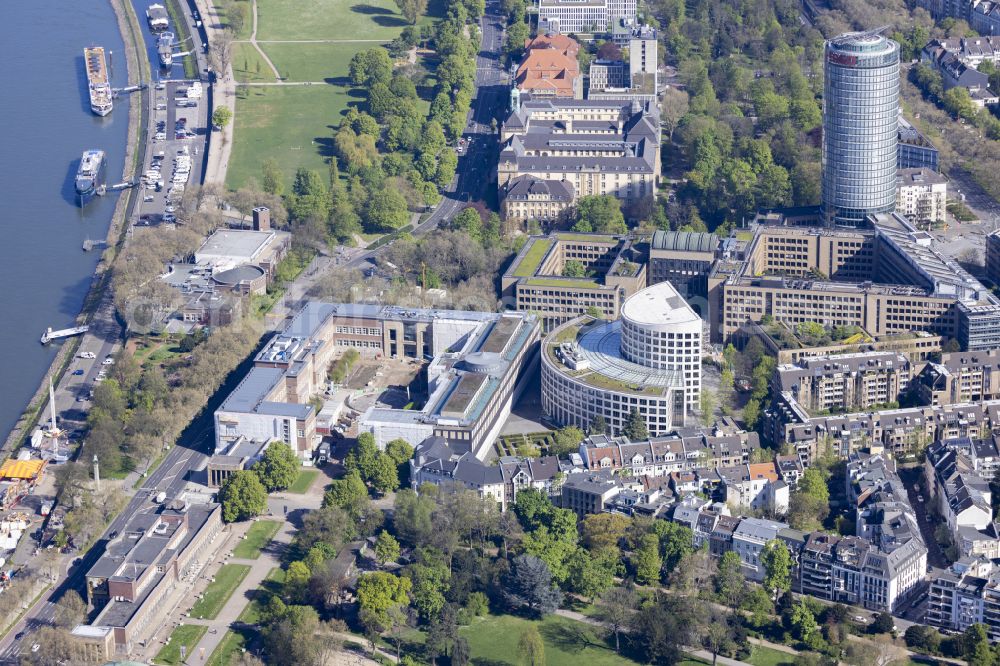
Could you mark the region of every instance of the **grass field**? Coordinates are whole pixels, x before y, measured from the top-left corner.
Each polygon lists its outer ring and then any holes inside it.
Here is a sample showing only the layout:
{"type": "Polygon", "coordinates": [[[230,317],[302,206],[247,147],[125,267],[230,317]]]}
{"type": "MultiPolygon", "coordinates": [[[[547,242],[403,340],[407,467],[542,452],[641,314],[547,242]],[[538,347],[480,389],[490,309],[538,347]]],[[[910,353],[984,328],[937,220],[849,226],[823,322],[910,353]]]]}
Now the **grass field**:
{"type": "Polygon", "coordinates": [[[221,641],[205,663],[208,666],[229,666],[235,662],[237,656],[247,643],[250,637],[248,631],[228,630],[221,641]]]}
{"type": "Polygon", "coordinates": [[[752,651],[751,656],[747,661],[754,666],[791,666],[794,661],[794,655],[790,654],[764,646],[754,645],[752,651]]]}
{"type": "Polygon", "coordinates": [[[469,626],[461,628],[460,632],[469,642],[473,663],[488,663],[492,666],[517,663],[515,646],[522,631],[530,624],[535,624],[545,643],[545,661],[548,666],[578,666],[583,663],[592,666],[624,666],[638,663],[617,654],[592,627],[576,621],[552,615],[538,622],[533,622],[522,618],[507,615],[503,616],[490,616],[476,620],[469,626]]]}
{"type": "Polygon", "coordinates": [[[346,84],[349,73],[349,62],[356,53],[378,45],[377,43],[343,43],[269,43],[260,44],[283,78],[288,81],[312,81],[317,82],[329,79],[340,85],[346,84]]]}
{"type": "Polygon", "coordinates": [[[333,134],[349,104],[361,104],[360,98],[350,96],[347,90],[338,86],[319,85],[313,86],[263,87],[245,89],[238,95],[236,104],[234,145],[227,175],[227,187],[237,190],[251,178],[260,179],[260,164],[265,157],[273,158],[286,175],[286,183],[290,186],[296,169],[300,167],[326,172],[328,158],[332,156],[333,134]]]}
{"type": "Polygon", "coordinates": [[[344,40],[359,39],[388,41],[396,37],[407,24],[400,14],[393,0],[258,0],[258,40],[344,40]]]}
{"type": "Polygon", "coordinates": [[[207,630],[207,626],[187,625],[182,624],[172,631],[167,644],[157,653],[152,663],[172,665],[185,663],[186,659],[181,657],[180,651],[181,645],[186,646],[188,657],[193,657],[192,652],[194,647],[200,640],[207,630]]]}
{"type": "Polygon", "coordinates": [[[262,520],[253,524],[246,534],[246,538],[240,541],[233,551],[233,557],[241,559],[256,559],[260,556],[262,548],[268,544],[277,532],[280,527],[281,523],[277,521],[262,520]]]}
{"type": "Polygon", "coordinates": [[[274,82],[275,78],[271,69],[252,45],[244,42],[233,43],[232,67],[234,75],[237,81],[244,82],[274,82]]]}
{"type": "Polygon", "coordinates": [[[262,582],[259,588],[253,591],[250,601],[238,617],[238,621],[251,625],[259,623],[261,615],[262,603],[266,600],[268,595],[264,592],[270,592],[279,593],[283,582],[285,573],[280,567],[275,567],[268,574],[262,582]]]}
{"type": "Polygon", "coordinates": [[[202,598],[195,603],[190,613],[191,617],[202,619],[214,619],[218,614],[228,599],[250,571],[251,567],[247,565],[227,564],[222,566],[215,576],[215,580],[207,586],[202,598]]]}
{"type": "Polygon", "coordinates": [[[319,475],[320,471],[313,469],[302,469],[299,473],[292,485],[288,488],[287,492],[298,494],[303,494],[308,491],[319,475]]]}

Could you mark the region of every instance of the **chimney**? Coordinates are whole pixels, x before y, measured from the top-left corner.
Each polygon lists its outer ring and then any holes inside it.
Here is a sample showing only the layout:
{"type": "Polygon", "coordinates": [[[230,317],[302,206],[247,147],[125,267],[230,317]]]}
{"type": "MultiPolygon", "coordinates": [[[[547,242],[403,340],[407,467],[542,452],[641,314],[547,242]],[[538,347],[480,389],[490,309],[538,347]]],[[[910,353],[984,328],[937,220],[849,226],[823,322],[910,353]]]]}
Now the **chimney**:
{"type": "Polygon", "coordinates": [[[260,207],[256,207],[252,210],[253,228],[256,231],[268,231],[271,229],[270,220],[270,210],[266,207],[262,206],[260,207]]]}

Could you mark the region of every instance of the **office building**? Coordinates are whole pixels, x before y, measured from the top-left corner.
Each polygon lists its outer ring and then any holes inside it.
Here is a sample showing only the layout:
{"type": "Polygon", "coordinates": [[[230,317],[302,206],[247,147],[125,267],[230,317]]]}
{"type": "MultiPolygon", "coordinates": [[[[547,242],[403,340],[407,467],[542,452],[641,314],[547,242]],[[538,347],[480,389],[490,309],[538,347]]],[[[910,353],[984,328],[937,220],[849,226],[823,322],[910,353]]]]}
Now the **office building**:
{"type": "Polygon", "coordinates": [[[707,316],[702,300],[707,297],[707,277],[720,244],[719,239],[715,234],[694,232],[666,231],[656,230],[650,242],[647,273],[649,285],[667,281],[703,316],[707,316]]]}
{"type": "Polygon", "coordinates": [[[896,401],[907,388],[911,378],[911,366],[909,360],[901,354],[890,352],[865,352],[825,357],[804,358],[796,364],[782,364],[776,368],[774,387],[777,393],[789,392],[801,407],[811,412],[845,411],[870,408],[896,401]]]}
{"type": "Polygon", "coordinates": [[[566,34],[575,33],[591,34],[596,33],[608,33],[619,19],[635,20],[637,5],[636,0],[538,0],[538,33],[550,32],[566,34]]]}
{"type": "Polygon", "coordinates": [[[588,87],[587,98],[592,99],[621,99],[655,103],[658,90],[658,43],[656,30],[650,26],[639,25],[623,20],[615,24],[613,34],[614,42],[628,48],[628,60],[596,60],[592,62],[588,75],[588,87]]]}
{"type": "Polygon", "coordinates": [[[185,582],[190,582],[214,556],[214,552],[225,540],[217,538],[222,530],[221,509],[218,504],[194,504],[181,497],[162,504],[153,504],[131,516],[119,533],[110,540],[101,556],[86,573],[87,603],[98,612],[90,624],[77,627],[73,633],[78,642],[87,644],[93,654],[104,660],[132,651],[140,642],[152,636],[166,618],[168,595],[185,582]],[[102,646],[113,651],[101,654],[102,646]]]}
{"type": "Polygon", "coordinates": [[[897,193],[896,212],[906,217],[911,223],[920,228],[925,228],[945,222],[947,199],[947,181],[943,176],[927,168],[918,169],[901,169],[898,174],[899,178],[897,193]]]}
{"type": "Polygon", "coordinates": [[[501,150],[497,168],[499,195],[503,211],[511,209],[504,200],[519,178],[570,184],[565,190],[574,196],[572,204],[580,197],[591,195],[613,195],[625,208],[655,195],[661,171],[660,158],[660,124],[656,104],[618,100],[577,100],[565,98],[515,100],[515,107],[501,127],[501,150]]]}
{"type": "Polygon", "coordinates": [[[898,135],[898,169],[911,169],[926,168],[939,173],[939,151],[927,138],[900,115],[898,122],[899,126],[898,135]]]}
{"type": "Polygon", "coordinates": [[[899,44],[874,32],[847,33],[826,43],[824,64],[823,158],[822,199],[828,224],[860,226],[868,215],[891,212],[895,207],[900,76],[899,71],[899,44]]]}
{"type": "Polygon", "coordinates": [[[987,278],[993,286],[1000,286],[1000,229],[989,234],[986,238],[985,259],[985,266],[987,278]]]}
{"type": "Polygon", "coordinates": [[[547,236],[531,236],[501,278],[501,297],[507,305],[521,311],[536,313],[541,319],[545,332],[566,321],[585,314],[597,314],[608,320],[616,319],[623,303],[630,296],[646,286],[645,262],[628,236],[558,232],[547,236]]]}
{"type": "Polygon", "coordinates": [[[644,420],[651,436],[667,434],[692,419],[699,406],[701,383],[702,321],[671,285],[665,282],[642,290],[630,297],[622,307],[620,320],[609,322],[588,317],[571,320],[554,329],[544,340],[542,358],[542,406],[544,413],[561,425],[573,425],[588,429],[597,416],[603,417],[611,434],[619,435],[634,409],[644,420]]]}

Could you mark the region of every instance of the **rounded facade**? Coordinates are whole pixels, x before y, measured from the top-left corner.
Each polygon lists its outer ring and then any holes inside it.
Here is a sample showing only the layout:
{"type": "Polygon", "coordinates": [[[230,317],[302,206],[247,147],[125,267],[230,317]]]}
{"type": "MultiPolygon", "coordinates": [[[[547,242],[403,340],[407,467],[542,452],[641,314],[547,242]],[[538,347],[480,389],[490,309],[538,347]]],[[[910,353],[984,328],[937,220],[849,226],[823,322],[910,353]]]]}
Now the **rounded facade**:
{"type": "Polygon", "coordinates": [[[856,225],[869,214],[890,212],[895,209],[897,176],[898,120],[900,83],[899,44],[876,33],[849,33],[827,42],[825,50],[825,67],[823,129],[823,203],[827,216],[836,224],[856,225]]]}
{"type": "Polygon", "coordinates": [[[606,322],[583,317],[569,321],[553,330],[544,341],[541,365],[542,411],[559,424],[588,428],[598,415],[603,418],[612,434],[620,434],[633,410],[637,410],[646,423],[650,435],[666,434],[685,424],[686,419],[698,409],[700,398],[702,320],[669,283],[660,283],[636,293],[622,305],[620,321],[606,322]]]}

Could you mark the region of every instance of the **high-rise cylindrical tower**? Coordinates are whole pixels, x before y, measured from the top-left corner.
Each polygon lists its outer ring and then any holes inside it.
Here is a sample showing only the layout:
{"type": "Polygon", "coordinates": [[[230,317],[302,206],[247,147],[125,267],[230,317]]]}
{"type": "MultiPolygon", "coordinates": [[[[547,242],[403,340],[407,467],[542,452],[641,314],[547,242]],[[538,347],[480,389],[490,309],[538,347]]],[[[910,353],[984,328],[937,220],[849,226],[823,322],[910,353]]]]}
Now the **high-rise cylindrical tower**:
{"type": "Polygon", "coordinates": [[[875,32],[845,34],[826,43],[823,125],[823,166],[822,189],[824,210],[828,223],[856,226],[867,214],[890,212],[895,209],[897,176],[897,137],[900,83],[899,44],[875,32]]]}

